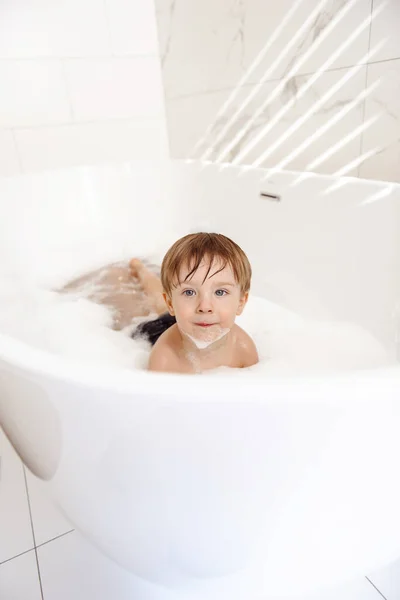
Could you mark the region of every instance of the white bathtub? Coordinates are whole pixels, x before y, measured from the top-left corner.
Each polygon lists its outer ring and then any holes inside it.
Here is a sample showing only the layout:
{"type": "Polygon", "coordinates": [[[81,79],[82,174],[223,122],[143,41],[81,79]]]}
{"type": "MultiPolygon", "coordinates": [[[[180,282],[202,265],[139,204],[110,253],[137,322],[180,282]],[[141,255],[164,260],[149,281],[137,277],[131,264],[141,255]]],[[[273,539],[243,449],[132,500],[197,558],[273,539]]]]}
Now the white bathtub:
{"type": "MultiPolygon", "coordinates": [[[[108,556],[137,576],[133,597],[143,600],[214,599],[249,600],[295,596],[367,573],[400,556],[400,486],[398,482],[398,458],[400,454],[400,366],[344,374],[285,378],[237,377],[235,372],[218,377],[169,375],[96,369],[39,350],[0,334],[0,424],[30,471],[47,482],[49,492],[78,529],[108,556]]],[[[267,181],[262,169],[241,174],[239,169],[179,163],[156,165],[134,163],[3,179],[0,184],[0,260],[12,273],[23,273],[37,283],[49,285],[52,264],[64,263],[64,273],[95,265],[85,264],[85,245],[95,243],[104,248],[104,260],[124,254],[153,252],[156,239],[160,252],[178,235],[200,225],[232,236],[247,252],[254,268],[253,292],[312,317],[348,320],[370,330],[395,355],[399,321],[396,311],[400,296],[400,189],[354,180],[324,196],[332,181],[325,177],[312,177],[293,187],[295,176],[288,173],[267,181]],[[281,195],[281,202],[260,198],[260,191],[281,195]],[[115,247],[115,230],[121,242],[115,247]],[[379,202],[365,202],[379,195],[379,202]]]]}

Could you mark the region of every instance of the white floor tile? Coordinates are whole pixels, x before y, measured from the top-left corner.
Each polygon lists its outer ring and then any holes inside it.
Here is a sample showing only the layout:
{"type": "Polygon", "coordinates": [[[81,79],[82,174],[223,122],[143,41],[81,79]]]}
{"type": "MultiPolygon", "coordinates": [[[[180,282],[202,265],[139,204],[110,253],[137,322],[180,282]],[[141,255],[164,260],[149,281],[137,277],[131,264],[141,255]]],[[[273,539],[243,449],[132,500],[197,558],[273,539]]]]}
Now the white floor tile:
{"type": "Polygon", "coordinates": [[[0,598],[3,600],[41,600],[41,594],[35,552],[31,551],[23,555],[0,565],[0,598]]]}
{"type": "Polygon", "coordinates": [[[371,574],[368,577],[380,591],[386,600],[399,600],[400,596],[400,559],[387,567],[371,574]]]}
{"type": "Polygon", "coordinates": [[[382,600],[382,596],[380,594],[366,578],[362,578],[355,581],[346,583],[342,585],[299,599],[300,600],[382,600]]]}
{"type": "MultiPolygon", "coordinates": [[[[0,563],[30,549],[34,546],[22,463],[1,429],[0,430],[0,455],[1,459],[0,470],[0,563]]],[[[7,596],[0,596],[0,598],[9,600],[7,596]]]]}
{"type": "MultiPolygon", "coordinates": [[[[43,590],[44,600],[159,600],[157,588],[138,579],[101,554],[98,550],[93,547],[76,532],[72,532],[37,549],[43,590]]],[[[161,600],[174,600],[174,597],[166,597],[163,592],[161,600]]]]}
{"type": "MultiPolygon", "coordinates": [[[[52,600],[86,600],[90,599],[103,600],[184,600],[183,596],[168,594],[163,590],[160,595],[159,589],[138,579],[105,557],[80,536],[76,531],[38,548],[38,554],[44,598],[52,600]]],[[[361,578],[355,582],[347,583],[327,591],[311,595],[297,600],[382,600],[382,595],[370,584],[366,578],[361,578]]],[[[388,600],[398,600],[399,595],[388,597],[388,600]]]]}
{"type": "Polygon", "coordinates": [[[51,500],[46,490],[46,484],[26,470],[32,518],[35,536],[35,541],[37,546],[48,541],[73,529],[73,527],[51,500]]]}

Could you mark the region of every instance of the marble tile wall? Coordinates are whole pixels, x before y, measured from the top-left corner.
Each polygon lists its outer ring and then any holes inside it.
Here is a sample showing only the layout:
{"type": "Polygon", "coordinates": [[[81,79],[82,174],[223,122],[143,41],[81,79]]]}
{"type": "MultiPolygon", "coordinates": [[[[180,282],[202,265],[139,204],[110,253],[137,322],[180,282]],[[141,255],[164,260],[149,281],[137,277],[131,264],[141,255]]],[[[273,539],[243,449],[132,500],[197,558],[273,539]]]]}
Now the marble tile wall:
{"type": "Polygon", "coordinates": [[[30,0],[0,0],[0,175],[8,175],[21,172],[148,157],[167,156],[168,150],[163,90],[154,2],[149,0],[30,0]]]}
{"type": "Polygon", "coordinates": [[[171,153],[178,158],[209,158],[213,160],[328,173],[345,173],[366,178],[400,182],[400,0],[370,0],[282,0],[275,2],[260,0],[156,0],[156,6],[171,153]],[[256,67],[253,62],[264,48],[264,55],[256,67]],[[321,136],[310,139],[321,127],[321,136]]]}

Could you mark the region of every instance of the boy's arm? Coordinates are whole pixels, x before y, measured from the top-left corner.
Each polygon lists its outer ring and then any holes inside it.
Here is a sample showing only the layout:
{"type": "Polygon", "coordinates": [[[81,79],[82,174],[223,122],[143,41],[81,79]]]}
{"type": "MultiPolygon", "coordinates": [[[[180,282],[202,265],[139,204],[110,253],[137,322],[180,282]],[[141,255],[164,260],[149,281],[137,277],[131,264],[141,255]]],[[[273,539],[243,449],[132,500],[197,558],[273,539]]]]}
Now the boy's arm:
{"type": "Polygon", "coordinates": [[[241,343],[242,355],[242,367],[244,368],[252,366],[259,362],[259,358],[258,354],[257,349],[254,342],[250,336],[244,332],[243,338],[240,343],[241,343]]]}
{"type": "Polygon", "coordinates": [[[148,371],[169,372],[180,372],[179,364],[175,353],[172,349],[167,346],[163,344],[156,344],[152,350],[149,358],[148,367],[148,371]]]}

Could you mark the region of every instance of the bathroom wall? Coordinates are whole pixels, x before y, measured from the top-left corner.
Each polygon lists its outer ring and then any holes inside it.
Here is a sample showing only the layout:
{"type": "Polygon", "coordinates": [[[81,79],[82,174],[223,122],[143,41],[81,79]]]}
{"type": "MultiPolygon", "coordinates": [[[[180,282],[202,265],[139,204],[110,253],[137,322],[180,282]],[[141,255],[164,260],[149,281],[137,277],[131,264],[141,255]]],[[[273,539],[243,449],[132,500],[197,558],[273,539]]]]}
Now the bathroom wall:
{"type": "Polygon", "coordinates": [[[172,156],[185,158],[205,156],[206,149],[214,145],[207,157],[215,160],[236,161],[240,164],[251,164],[268,151],[261,166],[277,166],[303,143],[303,150],[284,167],[295,170],[309,169],[316,172],[345,174],[400,182],[400,0],[389,0],[385,9],[352,40],[352,36],[372,12],[381,9],[385,0],[280,0],[276,2],[260,0],[156,0],[169,132],[172,156]],[[285,18],[286,24],[270,47],[260,65],[243,81],[245,74],[266,43],[271,41],[285,18]],[[270,130],[248,153],[239,154],[269,122],[270,130]],[[324,73],[317,77],[318,70],[345,42],[350,42],[324,73]],[[313,114],[284,141],[278,141],[300,117],[307,116],[309,110],[313,114]],[[254,97],[239,115],[234,125],[228,128],[230,118],[252,92],[254,97]],[[344,141],[348,142],[318,165],[312,164],[330,148],[344,141]],[[306,148],[304,144],[321,126],[328,126],[322,136],[306,148]],[[218,116],[220,110],[241,80],[239,91],[226,111],[218,116]],[[213,130],[194,153],[193,148],[216,119],[213,130]],[[343,110],[347,113],[332,126],[327,124],[343,110]],[[365,56],[386,38],[386,44],[371,56],[365,56]],[[359,94],[377,83],[368,96],[360,101],[359,94]],[[329,31],[344,9],[348,13],[329,31]],[[229,144],[243,127],[245,132],[233,143],[229,144]],[[380,114],[380,119],[370,125],[369,118],[380,114]],[[286,47],[288,54],[273,66],[286,47]],[[337,89],[325,100],[324,95],[336,85],[337,89]],[[317,44],[318,48],[307,58],[306,53],[317,44]],[[303,64],[296,69],[296,62],[304,59],[303,64]],[[369,152],[366,160],[356,163],[369,152]],[[311,83],[305,94],[303,87],[311,83]],[[290,108],[282,113],[284,105],[290,108]],[[340,81],[347,77],[341,88],[340,81]],[[297,7],[291,17],[290,10],[297,7]]]}
{"type": "Polygon", "coordinates": [[[152,0],[0,0],[0,174],[5,175],[28,171],[143,157],[165,156],[168,151],[164,105],[154,4],[152,0]]]}

